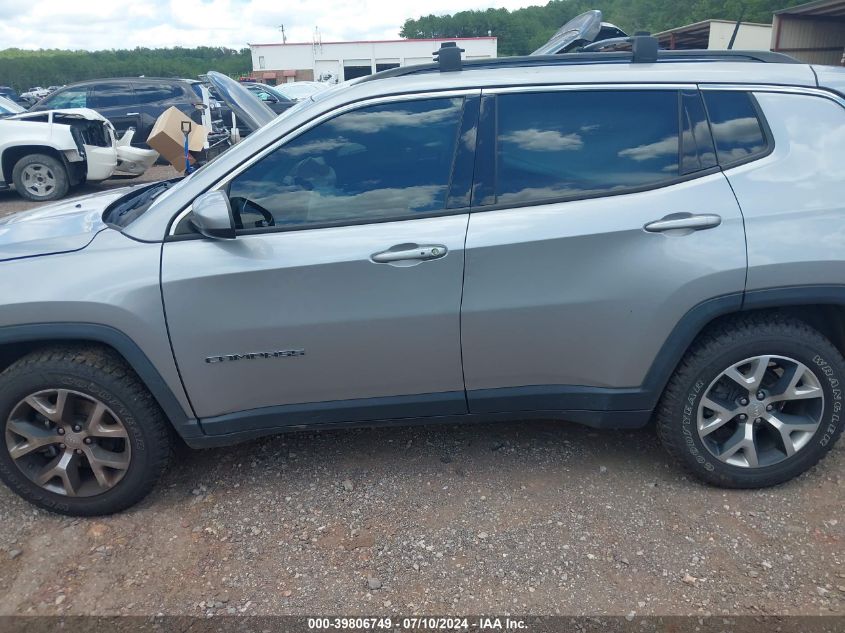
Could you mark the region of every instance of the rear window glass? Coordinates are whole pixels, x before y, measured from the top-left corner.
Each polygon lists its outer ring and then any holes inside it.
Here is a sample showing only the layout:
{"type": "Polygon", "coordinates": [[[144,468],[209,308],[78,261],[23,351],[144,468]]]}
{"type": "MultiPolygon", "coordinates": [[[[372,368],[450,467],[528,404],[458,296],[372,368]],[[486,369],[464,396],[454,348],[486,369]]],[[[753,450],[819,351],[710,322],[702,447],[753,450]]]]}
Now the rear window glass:
{"type": "Polygon", "coordinates": [[[103,83],[90,87],[89,107],[98,108],[125,106],[131,105],[135,103],[135,97],[133,93],[132,88],[128,83],[103,83]]]}
{"type": "Polygon", "coordinates": [[[678,91],[646,90],[622,90],[568,91],[510,94],[498,96],[497,203],[524,203],[561,198],[611,193],[666,183],[680,177],[679,100],[678,91]]]}
{"type": "Polygon", "coordinates": [[[183,93],[182,89],[178,86],[173,84],[159,83],[150,83],[148,84],[138,83],[134,85],[134,89],[137,103],[142,104],[173,100],[182,97],[183,93]]]}
{"type": "Polygon", "coordinates": [[[768,149],[768,142],[750,94],[739,91],[703,91],[719,161],[723,166],[742,162],[765,153],[768,149]]]}

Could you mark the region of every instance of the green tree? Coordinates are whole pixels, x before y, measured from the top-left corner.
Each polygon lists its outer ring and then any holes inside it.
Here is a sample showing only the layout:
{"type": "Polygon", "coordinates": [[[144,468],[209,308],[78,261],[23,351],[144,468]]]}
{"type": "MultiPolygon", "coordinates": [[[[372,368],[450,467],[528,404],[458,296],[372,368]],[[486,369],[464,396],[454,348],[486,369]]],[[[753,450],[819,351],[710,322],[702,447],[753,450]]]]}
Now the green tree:
{"type": "Polygon", "coordinates": [[[250,49],[235,50],[221,47],[200,47],[192,48],[176,47],[159,49],[137,48],[130,50],[78,51],[51,49],[34,51],[18,49],[0,50],[0,85],[10,85],[20,92],[34,86],[61,85],[87,79],[141,75],[152,76],[194,78],[212,69],[233,76],[250,73],[251,67],[250,49]]]}
{"type": "Polygon", "coordinates": [[[628,32],[645,31],[656,32],[708,19],[742,19],[749,22],[771,23],[773,12],[797,4],[801,0],[686,0],[682,2],[670,0],[552,0],[543,6],[534,6],[512,11],[497,9],[466,11],[440,16],[431,15],[405,20],[399,35],[406,38],[425,37],[478,37],[490,34],[498,37],[498,51],[500,56],[527,54],[539,47],[561,26],[570,19],[589,9],[601,9],[606,21],[612,22],[628,32]]]}

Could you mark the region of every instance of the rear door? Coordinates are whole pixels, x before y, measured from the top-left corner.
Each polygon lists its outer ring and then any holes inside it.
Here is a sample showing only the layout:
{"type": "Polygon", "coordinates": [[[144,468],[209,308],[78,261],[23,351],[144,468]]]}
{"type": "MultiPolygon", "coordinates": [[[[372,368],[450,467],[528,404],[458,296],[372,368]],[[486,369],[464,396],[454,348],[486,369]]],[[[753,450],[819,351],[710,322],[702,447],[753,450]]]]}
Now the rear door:
{"type": "Polygon", "coordinates": [[[721,297],[739,306],[747,271],[742,216],[728,182],[718,168],[701,96],[695,86],[641,86],[610,89],[606,87],[496,91],[485,97],[482,119],[488,124],[481,135],[476,173],[481,180],[475,193],[466,246],[466,269],[462,316],[463,361],[470,412],[607,409],[644,410],[655,404],[647,384],[652,366],[683,317],[709,299],[721,297]]]}
{"type": "Polygon", "coordinates": [[[163,295],[174,352],[189,396],[208,433],[226,433],[291,424],[456,414],[466,412],[460,353],[460,306],[478,99],[461,95],[391,100],[361,105],[313,126],[236,174],[226,187],[240,231],[232,241],[201,240],[187,233],[164,245],[162,268],[163,295]]]}
{"type": "Polygon", "coordinates": [[[137,128],[140,124],[140,112],[131,83],[123,81],[106,81],[94,84],[89,87],[88,106],[97,111],[111,122],[115,129],[116,135],[119,139],[130,127],[137,128]]]}

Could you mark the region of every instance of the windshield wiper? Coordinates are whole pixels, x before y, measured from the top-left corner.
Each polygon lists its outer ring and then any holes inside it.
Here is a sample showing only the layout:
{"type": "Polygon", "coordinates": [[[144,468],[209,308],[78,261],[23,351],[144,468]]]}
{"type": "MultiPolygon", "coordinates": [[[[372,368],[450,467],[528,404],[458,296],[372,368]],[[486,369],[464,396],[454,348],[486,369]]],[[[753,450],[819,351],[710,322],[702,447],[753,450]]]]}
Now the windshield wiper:
{"type": "Polygon", "coordinates": [[[173,185],[176,181],[165,181],[152,185],[142,191],[124,202],[115,206],[109,216],[108,221],[113,224],[120,226],[125,226],[135,219],[147,209],[157,197],[173,185]]]}

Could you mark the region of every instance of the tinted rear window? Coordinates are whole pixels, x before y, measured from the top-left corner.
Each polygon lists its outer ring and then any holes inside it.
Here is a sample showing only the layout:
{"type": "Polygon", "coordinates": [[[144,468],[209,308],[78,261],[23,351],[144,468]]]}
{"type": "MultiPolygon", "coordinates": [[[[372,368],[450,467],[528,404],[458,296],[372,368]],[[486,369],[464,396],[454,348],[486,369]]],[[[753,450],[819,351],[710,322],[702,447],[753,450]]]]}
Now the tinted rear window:
{"type": "Polygon", "coordinates": [[[89,107],[95,108],[100,108],[132,105],[136,102],[132,87],[127,83],[116,83],[105,83],[89,86],[89,107]]]}
{"type": "Polygon", "coordinates": [[[710,121],[719,161],[723,165],[735,164],[765,153],[768,149],[768,142],[752,99],[748,93],[737,91],[704,91],[704,96],[710,121]]]}
{"type": "Polygon", "coordinates": [[[677,91],[647,90],[606,91],[601,90],[508,94],[498,96],[498,134],[496,203],[519,203],[616,192],[668,182],[680,176],[679,99],[677,91]]]}
{"type": "Polygon", "coordinates": [[[140,104],[174,100],[183,97],[183,91],[181,87],[175,84],[157,83],[136,83],[134,87],[136,98],[136,102],[140,104]]]}

